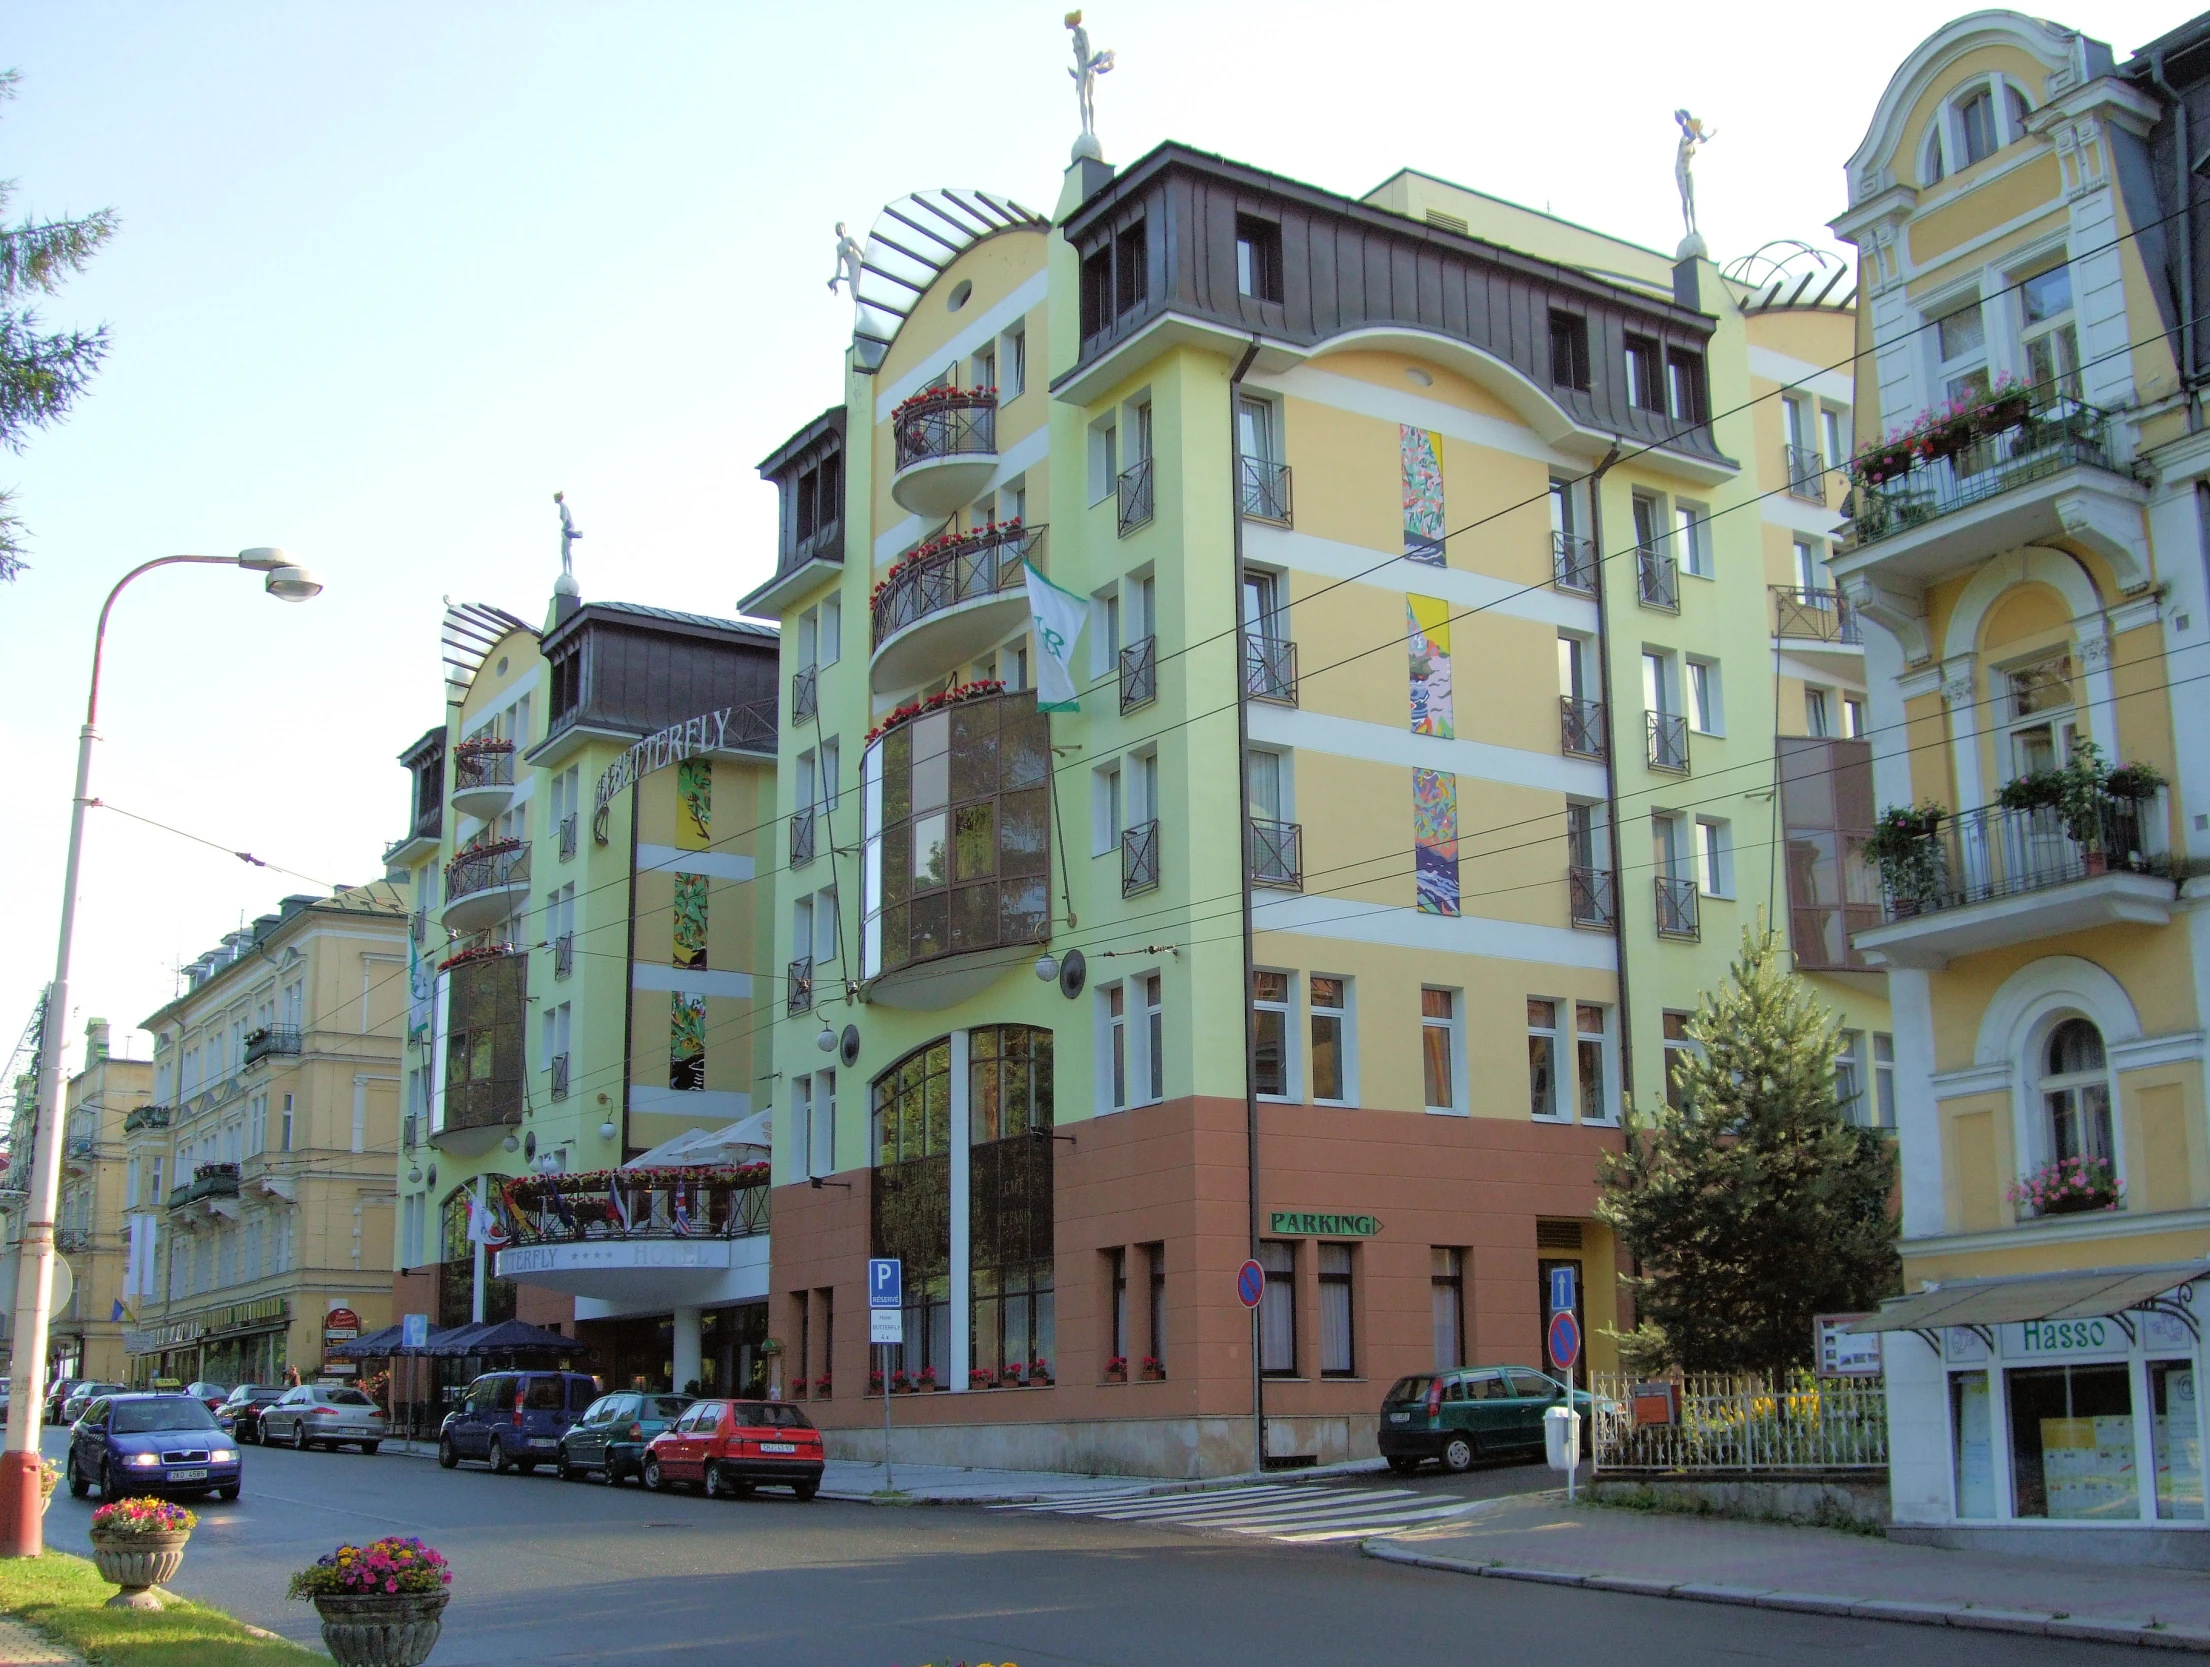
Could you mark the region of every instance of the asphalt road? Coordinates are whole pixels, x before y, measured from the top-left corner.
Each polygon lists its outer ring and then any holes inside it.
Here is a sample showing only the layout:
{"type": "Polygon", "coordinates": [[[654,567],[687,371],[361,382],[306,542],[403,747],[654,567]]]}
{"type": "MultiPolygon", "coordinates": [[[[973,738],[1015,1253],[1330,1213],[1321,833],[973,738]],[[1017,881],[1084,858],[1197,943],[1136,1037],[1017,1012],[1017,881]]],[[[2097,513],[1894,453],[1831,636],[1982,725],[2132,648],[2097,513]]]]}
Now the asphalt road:
{"type": "MultiPolygon", "coordinates": [[[[737,1502],[458,1470],[388,1451],[375,1457],[248,1448],[243,1498],[205,1504],[175,1590],[307,1643],[319,1638],[312,1608],[283,1600],[286,1575],[341,1541],[418,1533],[454,1562],[454,1595],[431,1667],[504,1667],[518,1661],[682,1666],[750,1660],[785,1667],[915,1667],[922,1662],[1013,1662],[1022,1667],[1256,1667],[1413,1661],[1528,1660],[1555,1667],[1859,1660],[1879,1667],[2139,1663],[2139,1651],[1487,1581],[1377,1563],[1348,1545],[1292,1546],[1157,1525],[955,1507],[887,1507],[767,1494],[737,1502]]],[[[1538,1466],[1421,1481],[1423,1491],[1481,1496],[1548,1484],[1538,1466]]],[[[50,1544],[78,1550],[93,1504],[61,1495],[46,1520],[50,1544]]]]}

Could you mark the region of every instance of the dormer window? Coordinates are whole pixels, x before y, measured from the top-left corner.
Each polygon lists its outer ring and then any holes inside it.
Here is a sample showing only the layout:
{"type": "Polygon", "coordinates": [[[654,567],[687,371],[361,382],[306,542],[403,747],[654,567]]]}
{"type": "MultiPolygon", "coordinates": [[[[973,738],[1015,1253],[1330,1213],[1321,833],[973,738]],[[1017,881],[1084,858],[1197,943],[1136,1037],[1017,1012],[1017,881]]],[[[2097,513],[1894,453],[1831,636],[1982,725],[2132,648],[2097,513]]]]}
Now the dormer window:
{"type": "Polygon", "coordinates": [[[2001,76],[1967,85],[1954,93],[1927,129],[1920,162],[1920,178],[1925,187],[1938,183],[1952,171],[1967,168],[2026,136],[2031,107],[2023,90],[2001,76]]]}
{"type": "Polygon", "coordinates": [[[1960,140],[1964,166],[1970,166],[1993,154],[1997,148],[1994,103],[1990,89],[1983,87],[1963,101],[1956,108],[1957,131],[1960,140]]]}

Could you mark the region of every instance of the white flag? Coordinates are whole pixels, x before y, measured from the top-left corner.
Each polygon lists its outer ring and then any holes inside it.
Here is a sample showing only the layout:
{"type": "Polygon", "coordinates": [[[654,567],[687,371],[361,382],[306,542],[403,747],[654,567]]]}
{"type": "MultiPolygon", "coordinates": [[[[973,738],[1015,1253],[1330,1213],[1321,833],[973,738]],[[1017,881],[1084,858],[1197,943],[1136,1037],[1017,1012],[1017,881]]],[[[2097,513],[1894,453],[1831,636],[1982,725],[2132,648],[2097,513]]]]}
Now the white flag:
{"type": "Polygon", "coordinates": [[[1037,650],[1038,708],[1042,711],[1078,711],[1078,696],[1072,668],[1073,654],[1089,612],[1089,600],[1054,585],[1031,564],[1027,564],[1026,590],[1031,607],[1037,650]]]}

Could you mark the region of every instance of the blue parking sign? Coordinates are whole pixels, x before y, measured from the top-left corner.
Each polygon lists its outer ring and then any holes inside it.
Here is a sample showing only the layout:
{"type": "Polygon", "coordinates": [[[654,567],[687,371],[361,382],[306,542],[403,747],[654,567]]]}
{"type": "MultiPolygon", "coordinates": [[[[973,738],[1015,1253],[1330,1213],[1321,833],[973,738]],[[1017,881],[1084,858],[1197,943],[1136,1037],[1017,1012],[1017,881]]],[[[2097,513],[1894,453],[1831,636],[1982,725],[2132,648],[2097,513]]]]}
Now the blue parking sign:
{"type": "Polygon", "coordinates": [[[1571,1264],[1559,1264],[1549,1269],[1549,1307],[1552,1313],[1573,1311],[1576,1307],[1576,1282],[1577,1268],[1571,1264]]]}
{"type": "Polygon", "coordinates": [[[903,1307],[902,1292],[902,1260],[893,1258],[878,1258],[868,1260],[868,1289],[870,1309],[898,1309],[903,1307]]]}

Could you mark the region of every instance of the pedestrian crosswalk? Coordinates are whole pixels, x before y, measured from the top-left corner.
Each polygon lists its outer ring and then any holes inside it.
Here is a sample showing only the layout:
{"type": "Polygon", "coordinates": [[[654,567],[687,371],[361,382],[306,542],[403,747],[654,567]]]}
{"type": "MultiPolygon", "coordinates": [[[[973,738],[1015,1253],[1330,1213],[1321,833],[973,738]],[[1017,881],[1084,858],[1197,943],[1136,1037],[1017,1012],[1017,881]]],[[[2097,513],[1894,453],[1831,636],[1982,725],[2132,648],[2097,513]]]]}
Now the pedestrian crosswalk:
{"type": "Polygon", "coordinates": [[[1289,1483],[1255,1483],[1207,1491],[1164,1494],[1137,1487],[990,1507],[999,1511],[1087,1517],[1110,1521],[1225,1532],[1293,1544],[1321,1544],[1353,1540],[1433,1523],[1469,1510],[1470,1502],[1408,1488],[1368,1488],[1289,1483]]]}

